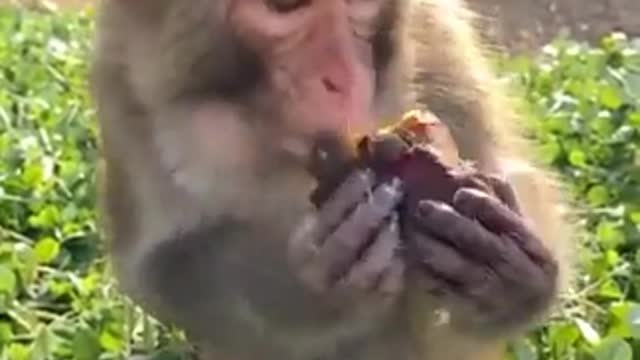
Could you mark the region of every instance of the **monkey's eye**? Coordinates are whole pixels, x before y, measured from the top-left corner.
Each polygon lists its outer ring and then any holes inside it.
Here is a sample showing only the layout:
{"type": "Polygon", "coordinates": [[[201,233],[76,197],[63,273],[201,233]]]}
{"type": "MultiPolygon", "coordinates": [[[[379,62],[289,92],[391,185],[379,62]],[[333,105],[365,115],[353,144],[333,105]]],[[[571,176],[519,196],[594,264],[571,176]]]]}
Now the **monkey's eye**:
{"type": "Polygon", "coordinates": [[[312,0],[264,0],[268,8],[276,12],[281,13],[288,13],[309,5],[312,0]]]}

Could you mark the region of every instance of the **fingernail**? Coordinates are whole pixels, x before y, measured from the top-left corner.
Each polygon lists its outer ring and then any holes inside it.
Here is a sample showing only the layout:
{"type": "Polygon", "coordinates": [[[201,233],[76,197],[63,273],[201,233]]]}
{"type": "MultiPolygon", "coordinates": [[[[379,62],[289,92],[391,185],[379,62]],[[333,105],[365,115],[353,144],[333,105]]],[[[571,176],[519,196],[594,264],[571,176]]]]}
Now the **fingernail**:
{"type": "Polygon", "coordinates": [[[389,193],[394,200],[399,200],[402,196],[402,186],[401,182],[391,181],[391,182],[381,185],[385,191],[389,193]]]}
{"type": "Polygon", "coordinates": [[[502,183],[507,183],[507,178],[505,174],[501,173],[494,173],[489,175],[489,177],[495,181],[502,183]]]}
{"type": "Polygon", "coordinates": [[[428,215],[435,210],[436,206],[436,203],[430,200],[424,200],[419,202],[418,207],[418,214],[422,216],[426,216],[428,215]]]}
{"type": "Polygon", "coordinates": [[[403,190],[403,183],[401,179],[397,177],[394,177],[391,182],[391,187],[398,192],[402,192],[403,190]]]}
{"type": "Polygon", "coordinates": [[[375,181],[375,174],[371,169],[367,168],[363,169],[358,172],[359,175],[365,183],[372,187],[375,181]]]}
{"type": "Polygon", "coordinates": [[[393,206],[394,205],[399,201],[401,197],[401,193],[386,183],[385,185],[382,185],[384,190],[387,195],[388,204],[393,206]]]}
{"type": "Polygon", "coordinates": [[[489,195],[482,191],[474,188],[469,188],[465,187],[458,190],[454,195],[454,202],[460,201],[464,201],[473,198],[477,198],[481,197],[484,198],[489,197],[489,195]]]}
{"type": "Polygon", "coordinates": [[[372,180],[375,178],[375,174],[373,170],[369,168],[366,168],[362,170],[363,175],[368,179],[372,180]]]}
{"type": "Polygon", "coordinates": [[[397,231],[399,227],[399,214],[396,212],[395,212],[391,215],[389,227],[392,232],[397,232],[397,231]]]}

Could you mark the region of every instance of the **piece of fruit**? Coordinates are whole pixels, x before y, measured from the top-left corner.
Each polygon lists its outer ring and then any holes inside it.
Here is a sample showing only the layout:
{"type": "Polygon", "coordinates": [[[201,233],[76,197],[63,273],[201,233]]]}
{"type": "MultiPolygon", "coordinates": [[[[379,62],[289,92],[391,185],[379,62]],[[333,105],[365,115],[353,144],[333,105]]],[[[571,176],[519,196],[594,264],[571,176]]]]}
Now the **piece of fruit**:
{"type": "Polygon", "coordinates": [[[366,136],[355,139],[343,139],[333,135],[325,135],[319,138],[315,146],[309,170],[318,181],[318,185],[311,195],[311,200],[314,205],[319,207],[354,168],[369,168],[375,172],[379,182],[386,182],[395,177],[403,180],[406,197],[400,209],[402,213],[413,213],[421,200],[428,199],[451,203],[455,192],[463,186],[477,188],[488,192],[492,192],[482,179],[482,175],[470,164],[459,159],[457,148],[446,126],[432,114],[410,111],[401,120],[382,129],[372,136],[366,136]]]}

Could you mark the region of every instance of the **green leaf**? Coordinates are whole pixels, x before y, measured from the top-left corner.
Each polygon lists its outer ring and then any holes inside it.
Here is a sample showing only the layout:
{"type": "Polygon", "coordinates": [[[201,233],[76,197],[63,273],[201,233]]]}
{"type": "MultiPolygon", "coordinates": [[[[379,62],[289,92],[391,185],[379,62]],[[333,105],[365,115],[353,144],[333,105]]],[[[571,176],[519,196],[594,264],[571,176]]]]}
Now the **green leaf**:
{"type": "Polygon", "coordinates": [[[598,185],[593,187],[588,191],[587,195],[587,199],[592,206],[602,206],[606,204],[610,201],[609,191],[606,186],[598,185]]]}
{"type": "Polygon", "coordinates": [[[51,238],[44,238],[35,245],[34,250],[38,262],[43,263],[48,263],[55,259],[58,255],[60,250],[60,245],[55,239],[51,238]]]}
{"type": "Polygon", "coordinates": [[[590,127],[595,131],[598,136],[603,137],[611,136],[615,128],[610,111],[603,111],[598,114],[598,116],[589,123],[590,127]]]}
{"type": "Polygon", "coordinates": [[[33,187],[35,188],[42,181],[44,174],[43,168],[37,164],[31,164],[25,168],[22,178],[22,180],[26,186],[33,187]]]}
{"type": "Polygon", "coordinates": [[[629,114],[628,116],[628,120],[629,124],[637,128],[640,128],[640,111],[636,112],[634,112],[629,114]]]}
{"type": "Polygon", "coordinates": [[[605,339],[594,349],[593,354],[596,360],[633,360],[633,352],[631,346],[627,342],[622,339],[615,337],[610,337],[605,339]]]}
{"type": "Polygon", "coordinates": [[[31,356],[31,352],[28,346],[21,344],[17,343],[13,343],[9,345],[7,352],[9,360],[32,360],[30,356],[31,356]]]}
{"type": "Polygon", "coordinates": [[[600,90],[600,101],[604,107],[615,110],[621,107],[623,103],[623,98],[619,88],[608,85],[604,85],[600,90]]]}
{"type": "Polygon", "coordinates": [[[615,248],[621,244],[625,241],[624,233],[621,231],[620,226],[615,223],[604,221],[598,225],[597,230],[597,236],[599,241],[601,245],[607,249],[615,248]]]}
{"type": "Polygon", "coordinates": [[[598,333],[589,323],[582,319],[578,318],[574,320],[584,339],[591,344],[595,344],[599,343],[601,339],[598,333]]]}
{"type": "Polygon", "coordinates": [[[612,267],[616,266],[620,261],[620,256],[618,252],[610,249],[605,251],[605,258],[609,266],[612,267]]]}
{"type": "Polygon", "coordinates": [[[0,321],[0,346],[6,343],[10,340],[11,340],[14,334],[12,328],[11,323],[4,321],[0,321]]]}
{"type": "Polygon", "coordinates": [[[580,337],[580,331],[574,324],[568,323],[550,327],[549,331],[551,340],[554,348],[559,351],[565,351],[571,347],[580,337]]]}
{"type": "Polygon", "coordinates": [[[572,149],[569,155],[569,160],[572,165],[579,167],[585,167],[587,164],[587,157],[585,153],[581,150],[577,149],[572,149]]]}
{"type": "Polygon", "coordinates": [[[37,336],[33,344],[31,356],[31,360],[47,360],[51,359],[51,351],[54,347],[54,338],[47,326],[39,326],[39,329],[37,331],[37,336]]]}
{"type": "Polygon", "coordinates": [[[598,295],[604,298],[615,299],[617,300],[622,298],[623,296],[618,284],[611,280],[607,280],[602,283],[598,288],[598,295]]]}
{"type": "Polygon", "coordinates": [[[631,337],[636,339],[640,338],[640,305],[629,302],[623,302],[615,305],[610,308],[610,313],[614,318],[613,325],[609,330],[609,336],[617,336],[623,338],[627,338],[631,337]]]}
{"type": "Polygon", "coordinates": [[[7,293],[11,294],[15,292],[17,284],[17,279],[15,273],[9,268],[0,264],[0,293],[7,293]]]}
{"type": "Polygon", "coordinates": [[[560,157],[562,150],[560,146],[557,142],[548,142],[548,143],[541,145],[539,151],[541,155],[542,159],[545,163],[549,164],[556,160],[556,159],[560,157]]]}
{"type": "Polygon", "coordinates": [[[83,328],[76,331],[73,338],[73,345],[72,345],[74,356],[74,360],[93,360],[98,358],[101,352],[100,343],[98,337],[95,333],[88,329],[83,328]]]}
{"type": "Polygon", "coordinates": [[[124,345],[122,341],[123,340],[115,330],[114,328],[117,324],[112,324],[106,328],[100,333],[99,338],[100,345],[104,348],[109,351],[119,351],[123,349],[124,345]]]}
{"type": "Polygon", "coordinates": [[[537,360],[538,358],[537,354],[536,349],[529,341],[524,340],[520,340],[515,342],[512,346],[512,352],[514,356],[514,360],[537,360]]]}

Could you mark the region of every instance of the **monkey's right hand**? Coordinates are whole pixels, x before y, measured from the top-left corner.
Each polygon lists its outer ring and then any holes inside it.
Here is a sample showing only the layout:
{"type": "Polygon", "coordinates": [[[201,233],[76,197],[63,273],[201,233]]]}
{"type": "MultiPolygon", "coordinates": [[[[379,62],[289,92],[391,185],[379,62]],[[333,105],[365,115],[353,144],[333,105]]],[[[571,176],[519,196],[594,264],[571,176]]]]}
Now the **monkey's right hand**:
{"type": "Polygon", "coordinates": [[[379,305],[389,305],[403,289],[404,263],[397,253],[400,243],[398,217],[396,209],[403,195],[400,180],[375,186],[375,177],[372,172],[359,170],[351,174],[337,189],[318,211],[307,216],[294,232],[289,242],[289,259],[298,277],[308,289],[334,305],[357,304],[369,303],[379,305]]]}

